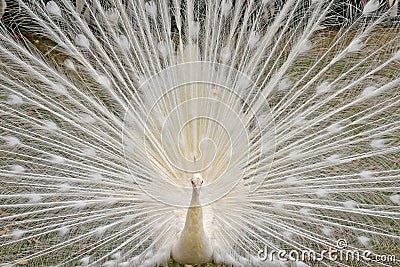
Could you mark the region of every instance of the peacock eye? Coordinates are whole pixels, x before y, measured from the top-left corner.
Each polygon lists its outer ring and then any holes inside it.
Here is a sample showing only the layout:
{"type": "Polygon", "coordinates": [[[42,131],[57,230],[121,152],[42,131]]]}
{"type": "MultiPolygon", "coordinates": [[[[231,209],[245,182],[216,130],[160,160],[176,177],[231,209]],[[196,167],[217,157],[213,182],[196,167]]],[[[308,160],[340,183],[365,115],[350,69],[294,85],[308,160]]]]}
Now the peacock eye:
{"type": "Polygon", "coordinates": [[[202,181],[201,183],[202,185],[204,181],[202,181]]]}
{"type": "Polygon", "coordinates": [[[194,182],[195,181],[191,180],[191,183],[194,184],[194,182]]]}

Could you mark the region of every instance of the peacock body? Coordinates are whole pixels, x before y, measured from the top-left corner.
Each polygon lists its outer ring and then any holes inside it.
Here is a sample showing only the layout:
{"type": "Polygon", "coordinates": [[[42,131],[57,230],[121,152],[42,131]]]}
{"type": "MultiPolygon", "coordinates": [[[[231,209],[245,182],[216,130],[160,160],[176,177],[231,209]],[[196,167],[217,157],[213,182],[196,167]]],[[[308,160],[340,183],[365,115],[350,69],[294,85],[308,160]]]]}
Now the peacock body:
{"type": "Polygon", "coordinates": [[[228,266],[346,266],[396,266],[395,257],[400,258],[400,181],[400,118],[399,23],[387,21],[393,9],[384,9],[378,0],[367,1],[350,21],[346,21],[340,1],[194,0],[151,1],[99,0],[73,2],[68,0],[28,1],[17,1],[20,15],[14,18],[16,27],[0,24],[0,188],[0,266],[167,266],[171,261],[177,264],[202,264],[211,262],[228,266]],[[368,257],[354,259],[331,257],[322,251],[334,249],[342,253],[371,251],[368,257]],[[303,251],[316,251],[317,258],[297,256],[303,251]],[[270,251],[297,251],[279,256],[270,251]]]}

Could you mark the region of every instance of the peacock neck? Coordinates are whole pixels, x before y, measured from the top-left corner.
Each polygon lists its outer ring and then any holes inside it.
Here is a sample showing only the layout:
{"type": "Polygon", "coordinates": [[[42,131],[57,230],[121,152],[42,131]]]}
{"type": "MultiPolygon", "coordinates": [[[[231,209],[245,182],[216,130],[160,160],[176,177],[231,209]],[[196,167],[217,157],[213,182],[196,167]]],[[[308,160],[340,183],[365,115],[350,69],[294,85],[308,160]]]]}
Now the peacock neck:
{"type": "Polygon", "coordinates": [[[205,230],[203,230],[203,224],[202,211],[199,194],[194,190],[193,191],[191,201],[187,212],[185,226],[183,231],[187,230],[191,232],[191,233],[196,232],[200,233],[205,230]]]}
{"type": "Polygon", "coordinates": [[[204,230],[203,225],[203,217],[201,205],[199,197],[199,193],[193,190],[191,202],[187,211],[185,225],[178,239],[174,245],[172,251],[172,258],[177,262],[184,264],[198,264],[211,262],[213,253],[211,243],[204,230]]]}

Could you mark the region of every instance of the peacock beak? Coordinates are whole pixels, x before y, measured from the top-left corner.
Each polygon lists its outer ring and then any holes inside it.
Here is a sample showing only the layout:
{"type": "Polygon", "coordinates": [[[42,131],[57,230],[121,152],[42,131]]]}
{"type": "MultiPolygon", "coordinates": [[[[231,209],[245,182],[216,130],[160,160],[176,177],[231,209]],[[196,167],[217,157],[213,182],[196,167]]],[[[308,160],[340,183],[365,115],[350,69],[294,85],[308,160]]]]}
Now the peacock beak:
{"type": "Polygon", "coordinates": [[[195,188],[194,189],[197,194],[199,194],[201,189],[201,185],[197,185],[193,187],[195,188]]]}

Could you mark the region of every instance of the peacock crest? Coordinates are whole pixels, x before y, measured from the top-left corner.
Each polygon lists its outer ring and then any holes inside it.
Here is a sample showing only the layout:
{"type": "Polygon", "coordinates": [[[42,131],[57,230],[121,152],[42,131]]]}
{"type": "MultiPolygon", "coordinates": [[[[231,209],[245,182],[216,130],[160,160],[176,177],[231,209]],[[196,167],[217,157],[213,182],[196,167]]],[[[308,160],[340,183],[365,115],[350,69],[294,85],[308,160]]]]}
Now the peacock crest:
{"type": "Polygon", "coordinates": [[[174,0],[162,1],[94,0],[0,1],[0,238],[0,266],[178,266],[184,264],[218,266],[395,266],[399,258],[400,152],[400,76],[399,27],[396,3],[372,0],[350,5],[347,1],[289,0],[285,1],[251,0],[174,0]]]}

